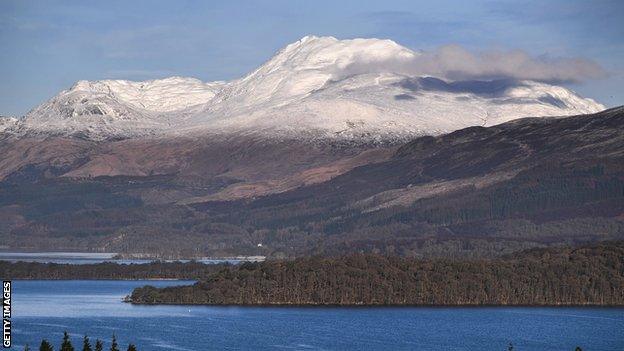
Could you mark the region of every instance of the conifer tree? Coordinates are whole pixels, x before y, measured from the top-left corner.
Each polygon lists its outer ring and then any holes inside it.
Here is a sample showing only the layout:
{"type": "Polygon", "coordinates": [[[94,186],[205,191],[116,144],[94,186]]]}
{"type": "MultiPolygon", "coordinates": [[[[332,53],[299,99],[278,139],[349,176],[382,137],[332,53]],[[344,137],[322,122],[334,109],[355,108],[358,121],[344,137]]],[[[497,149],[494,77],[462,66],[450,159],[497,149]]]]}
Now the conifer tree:
{"type": "Polygon", "coordinates": [[[89,338],[85,335],[83,341],[83,347],[82,351],[92,351],[92,349],[89,338]]]}
{"type": "Polygon", "coordinates": [[[29,345],[27,344],[26,343],[24,350],[25,351],[30,351],[29,345]]]}
{"type": "Polygon", "coordinates": [[[127,347],[127,351],[137,351],[136,347],[132,344],[129,344],[128,349],[127,347]]]}
{"type": "Polygon", "coordinates": [[[53,347],[52,346],[47,340],[43,339],[39,348],[39,351],[53,351],[53,347]]]}
{"type": "Polygon", "coordinates": [[[113,333],[111,348],[110,346],[110,351],[120,351],[118,347],[117,340],[116,341],[116,337],[113,333]]]}
{"type": "Polygon", "coordinates": [[[101,340],[97,339],[96,340],[95,347],[95,351],[103,351],[103,344],[101,340]]]}
{"type": "Polygon", "coordinates": [[[74,351],[74,349],[69,338],[67,331],[64,332],[63,341],[61,345],[60,351],[74,351]]]}

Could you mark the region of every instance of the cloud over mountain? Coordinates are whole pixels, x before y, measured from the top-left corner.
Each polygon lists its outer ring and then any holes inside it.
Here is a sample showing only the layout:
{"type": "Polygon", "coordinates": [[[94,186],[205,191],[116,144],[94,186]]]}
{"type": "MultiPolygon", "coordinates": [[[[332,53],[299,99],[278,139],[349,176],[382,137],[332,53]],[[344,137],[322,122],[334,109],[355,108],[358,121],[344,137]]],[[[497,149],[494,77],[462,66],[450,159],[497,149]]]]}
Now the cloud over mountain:
{"type": "Polygon", "coordinates": [[[458,45],[446,45],[432,51],[421,51],[419,55],[407,58],[403,57],[392,58],[384,61],[378,60],[371,61],[359,60],[345,70],[343,74],[348,75],[359,74],[363,72],[386,71],[390,69],[398,73],[410,75],[428,75],[445,78],[452,80],[497,79],[508,79],[529,80],[553,83],[581,82],[605,77],[607,73],[603,67],[593,61],[581,58],[553,58],[545,55],[534,57],[521,50],[472,52],[458,45]]]}

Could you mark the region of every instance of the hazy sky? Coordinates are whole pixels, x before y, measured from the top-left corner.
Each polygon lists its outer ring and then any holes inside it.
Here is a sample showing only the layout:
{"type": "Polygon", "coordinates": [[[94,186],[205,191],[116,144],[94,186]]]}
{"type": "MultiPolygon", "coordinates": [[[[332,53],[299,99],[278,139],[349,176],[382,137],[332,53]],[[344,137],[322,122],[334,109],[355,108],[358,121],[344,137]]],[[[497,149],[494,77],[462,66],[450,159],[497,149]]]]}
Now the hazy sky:
{"type": "MultiPolygon", "coordinates": [[[[537,75],[563,64],[561,71],[583,70],[591,65],[599,74],[570,73],[572,78],[564,84],[585,96],[591,97],[608,106],[624,105],[624,1],[516,1],[503,2],[485,1],[336,1],[180,1],[52,1],[0,0],[0,115],[20,115],[79,80],[118,79],[144,80],[175,75],[196,77],[206,81],[237,78],[257,67],[283,46],[309,34],[334,36],[340,39],[359,37],[388,38],[413,49],[438,52],[440,47],[454,44],[475,55],[495,52],[518,53],[538,62],[550,62],[551,66],[536,66],[537,75]]],[[[509,60],[509,55],[502,55],[500,60],[509,60]]],[[[503,72],[510,71],[508,63],[503,72]]]]}

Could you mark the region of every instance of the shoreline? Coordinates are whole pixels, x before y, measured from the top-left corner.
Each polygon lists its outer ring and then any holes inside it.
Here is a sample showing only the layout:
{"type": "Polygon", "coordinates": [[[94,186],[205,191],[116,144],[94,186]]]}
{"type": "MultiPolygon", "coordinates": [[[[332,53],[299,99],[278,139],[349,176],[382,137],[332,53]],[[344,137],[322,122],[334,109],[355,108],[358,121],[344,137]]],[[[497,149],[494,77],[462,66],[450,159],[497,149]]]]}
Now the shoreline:
{"type": "Polygon", "coordinates": [[[260,262],[265,261],[268,257],[261,255],[212,256],[200,256],[186,257],[171,255],[173,256],[158,256],[157,254],[145,253],[128,253],[110,252],[88,251],[69,251],[65,250],[55,251],[48,250],[44,251],[31,250],[18,248],[0,248],[0,261],[21,262],[56,263],[54,262],[47,262],[27,260],[22,260],[22,258],[37,259],[50,259],[71,261],[72,260],[99,260],[93,263],[124,261],[131,261],[174,262],[178,261],[187,262],[193,261],[202,262],[210,262],[208,261],[223,262],[233,261],[240,262],[260,262]]]}
{"type": "Polygon", "coordinates": [[[335,257],[309,257],[292,260],[275,260],[237,265],[189,263],[153,263],[142,265],[118,265],[110,264],[86,265],[19,263],[0,263],[0,274],[9,279],[63,281],[116,281],[139,282],[133,290],[122,292],[125,303],[140,305],[310,307],[414,307],[427,306],[452,307],[521,306],[544,307],[624,307],[622,264],[624,242],[613,242],[576,247],[554,248],[543,250],[531,250],[512,256],[495,259],[476,259],[452,261],[447,259],[420,259],[369,254],[357,254],[335,257]],[[171,282],[169,287],[156,287],[158,280],[171,282]]]}
{"type": "Polygon", "coordinates": [[[293,261],[268,261],[256,264],[235,266],[214,272],[194,285],[158,288],[147,285],[133,289],[127,300],[134,304],[151,304],[267,306],[468,306],[624,306],[624,277],[621,270],[624,242],[573,248],[561,248],[537,251],[528,251],[520,255],[490,260],[427,260],[366,254],[327,258],[319,257],[300,258],[293,261]]]}
{"type": "Polygon", "coordinates": [[[186,303],[182,304],[170,303],[135,303],[122,299],[122,302],[137,306],[185,306],[228,307],[241,307],[280,308],[338,308],[410,308],[505,308],[509,307],[528,308],[594,308],[617,309],[624,309],[624,304],[620,305],[600,304],[506,304],[433,304],[429,305],[425,304],[199,304],[186,303]]]}

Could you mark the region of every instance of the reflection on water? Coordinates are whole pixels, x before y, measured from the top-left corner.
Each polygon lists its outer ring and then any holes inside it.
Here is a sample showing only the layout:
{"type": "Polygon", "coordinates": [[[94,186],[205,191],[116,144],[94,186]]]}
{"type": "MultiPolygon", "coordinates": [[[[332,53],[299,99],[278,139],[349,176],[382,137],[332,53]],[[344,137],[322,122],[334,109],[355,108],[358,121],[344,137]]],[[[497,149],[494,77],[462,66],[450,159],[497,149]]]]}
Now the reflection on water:
{"type": "Polygon", "coordinates": [[[134,287],[148,284],[163,286],[193,283],[172,281],[13,281],[13,312],[14,342],[19,351],[25,343],[37,346],[43,336],[59,343],[64,329],[69,331],[76,345],[85,333],[94,338],[109,340],[114,331],[123,346],[132,341],[142,350],[192,350],[251,349],[266,350],[281,349],[364,350],[368,349],[391,350],[409,349],[426,350],[505,350],[509,342],[513,342],[516,350],[572,350],[579,345],[585,350],[622,350],[624,345],[624,308],[492,308],[304,308],[177,306],[134,306],[120,301],[134,287]]]}

